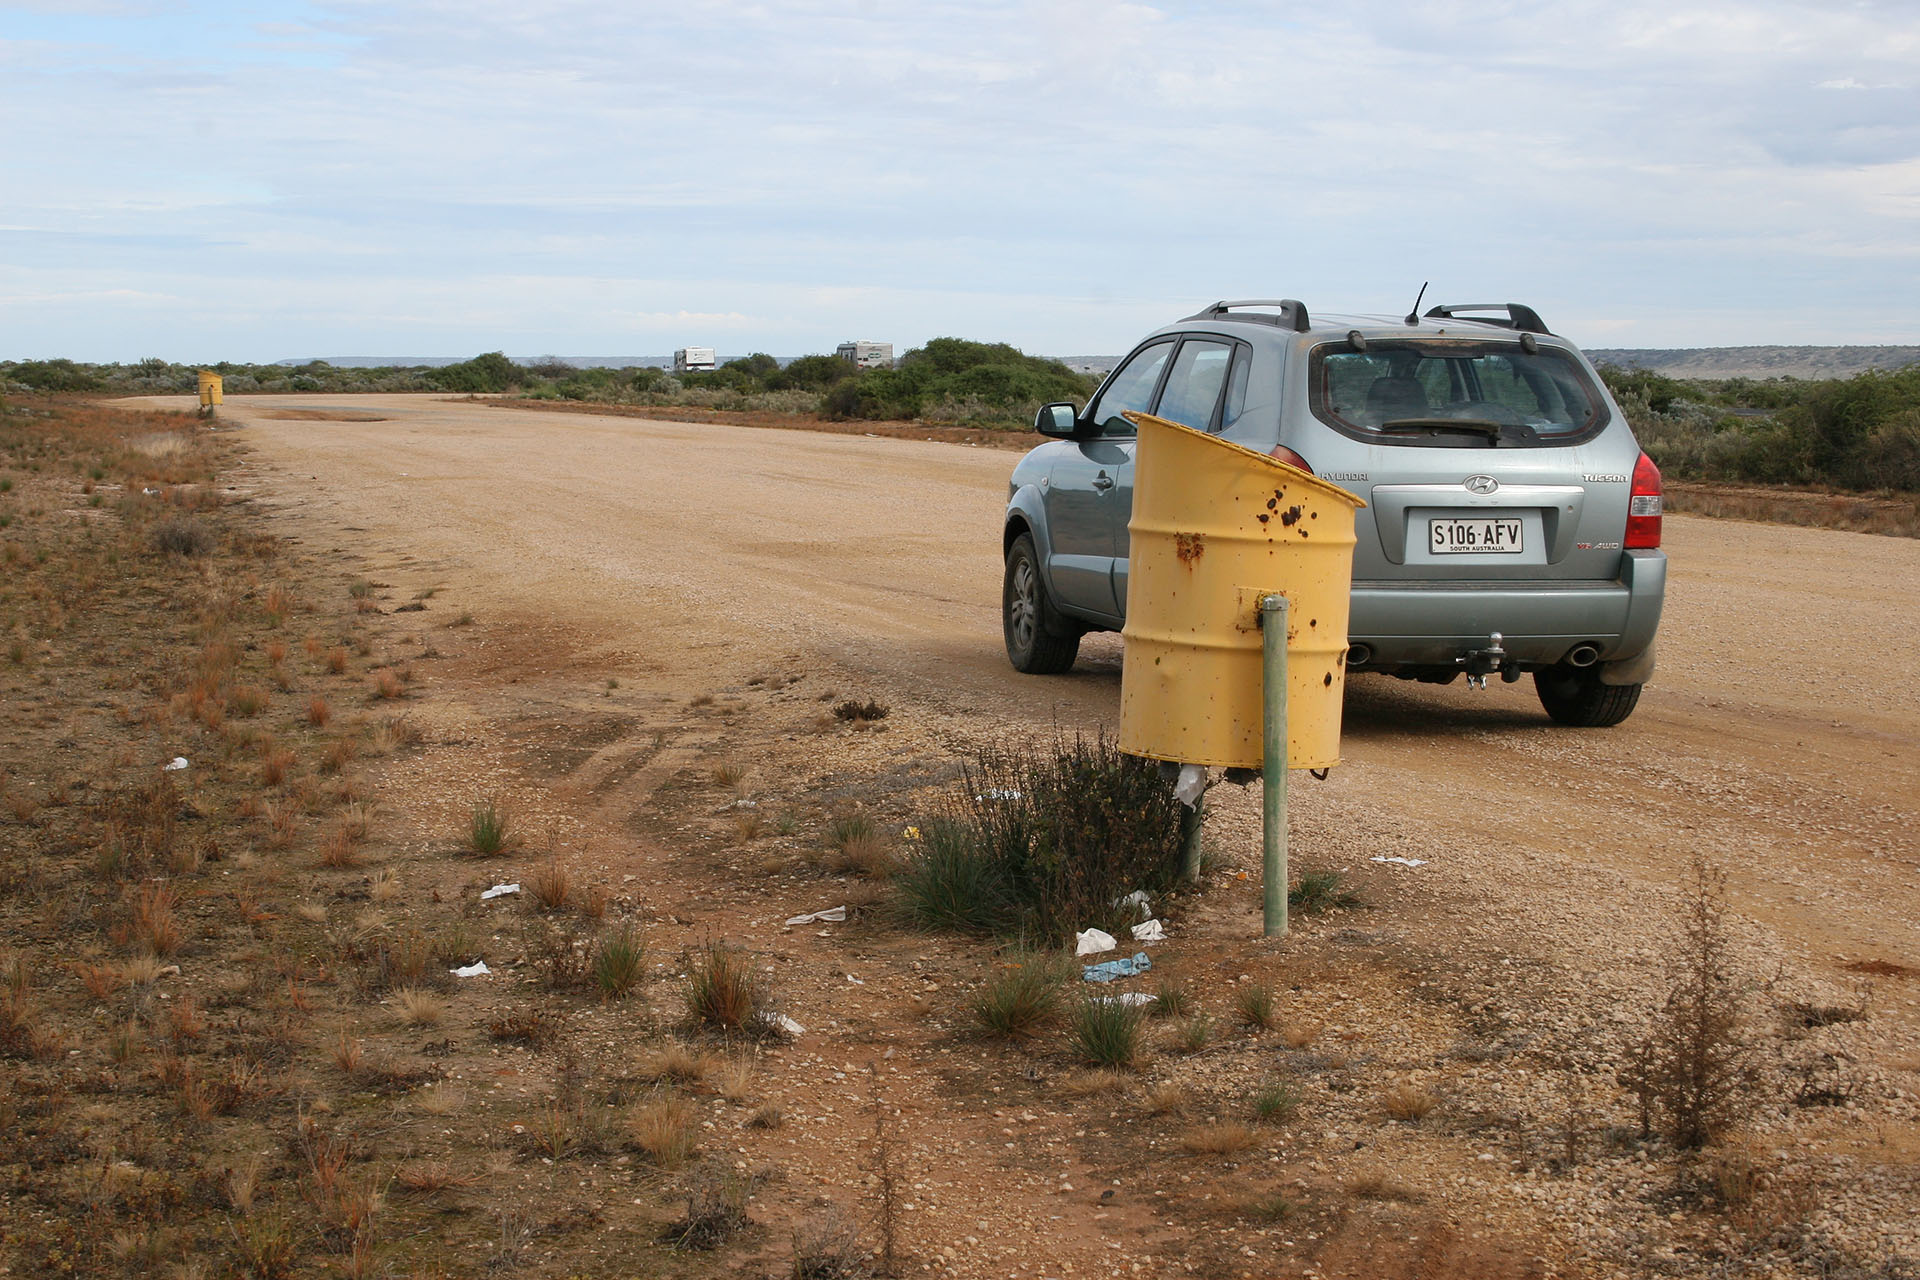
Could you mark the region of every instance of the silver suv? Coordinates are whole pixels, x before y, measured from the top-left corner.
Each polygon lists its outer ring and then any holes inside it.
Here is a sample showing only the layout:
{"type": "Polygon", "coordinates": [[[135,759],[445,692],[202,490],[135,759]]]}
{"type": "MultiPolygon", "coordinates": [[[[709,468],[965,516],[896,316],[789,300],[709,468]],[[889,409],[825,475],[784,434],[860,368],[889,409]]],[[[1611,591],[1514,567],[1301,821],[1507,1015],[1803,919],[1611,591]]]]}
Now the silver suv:
{"type": "Polygon", "coordinates": [[[1121,628],[1126,610],[1135,435],[1124,411],[1150,412],[1279,457],[1345,488],[1369,503],[1357,516],[1347,668],[1436,683],[1531,675],[1546,713],[1563,725],[1610,726],[1629,716],[1650,673],[1665,584],[1660,476],[1584,356],[1522,304],[1437,306],[1405,317],[1310,315],[1300,302],[1222,301],[1150,335],[1116,366],[1083,411],[1068,402],[1043,407],[1035,428],[1051,440],[1028,453],[1013,471],[1004,529],[1003,627],[1009,659],[1023,673],[1059,673],[1072,667],[1082,633],[1121,628]]]}

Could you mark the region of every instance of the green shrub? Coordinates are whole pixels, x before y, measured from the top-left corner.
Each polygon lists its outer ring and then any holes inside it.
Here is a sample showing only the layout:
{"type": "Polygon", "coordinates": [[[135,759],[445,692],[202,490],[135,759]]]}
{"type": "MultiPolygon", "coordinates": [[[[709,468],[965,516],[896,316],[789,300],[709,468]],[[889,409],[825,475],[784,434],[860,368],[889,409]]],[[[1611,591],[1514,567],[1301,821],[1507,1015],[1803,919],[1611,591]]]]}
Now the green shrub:
{"type": "Polygon", "coordinates": [[[990,1034],[1002,1038],[1016,1038],[1029,1035],[1053,1018],[1058,1010],[1067,973],[1060,957],[1044,954],[1031,954],[1015,957],[999,966],[973,1001],[972,1010],[979,1025],[990,1034]]]}
{"type": "Polygon", "coordinates": [[[1069,1049],[1086,1063],[1096,1067],[1121,1069],[1132,1066],[1138,1057],[1145,1016],[1143,1009],[1097,994],[1082,996],[1072,1009],[1067,1040],[1069,1049]]]}
{"type": "Polygon", "coordinates": [[[1288,903],[1290,908],[1308,914],[1317,914],[1328,910],[1352,908],[1361,905],[1361,900],[1354,894],[1342,887],[1342,874],[1334,871],[1303,873],[1297,884],[1288,890],[1288,903]]]}
{"type": "Polygon", "coordinates": [[[1263,1122],[1277,1123],[1286,1121],[1297,1111],[1300,1101],[1299,1097],[1290,1086],[1282,1082],[1270,1084],[1262,1088],[1254,1097],[1254,1107],[1256,1118],[1263,1122]]]}
{"type": "Polygon", "coordinates": [[[711,942],[693,960],[688,977],[687,1002],[690,1020],[724,1031],[761,1035],[774,1034],[777,1028],[764,982],[754,968],[751,956],[739,948],[711,942]]]}
{"type": "Polygon", "coordinates": [[[154,527],[151,540],[156,550],[164,554],[175,554],[189,557],[207,554],[213,550],[215,541],[212,533],[202,522],[188,516],[173,516],[162,521],[154,527]]]}
{"type": "Polygon", "coordinates": [[[625,998],[639,984],[644,975],[645,947],[638,929],[631,924],[624,924],[601,938],[595,954],[592,973],[594,981],[604,995],[612,999],[625,998]]]}
{"type": "Polygon", "coordinates": [[[912,921],[923,926],[985,933],[1004,932],[1013,928],[1018,918],[1003,870],[967,824],[952,818],[933,818],[921,824],[922,834],[893,879],[905,912],[912,921]]]}
{"type": "Polygon", "coordinates": [[[510,831],[509,818],[496,798],[488,798],[474,804],[470,813],[467,847],[472,853],[485,856],[499,853],[506,847],[510,831]]]}
{"type": "Polygon", "coordinates": [[[1155,894],[1172,886],[1180,871],[1180,806],[1155,763],[1123,754],[1104,735],[1091,741],[1078,736],[1044,751],[1004,743],[983,747],[964,765],[958,789],[947,797],[946,812],[920,824],[927,834],[910,853],[901,881],[909,914],[926,924],[1026,935],[1040,942],[1061,942],[1078,930],[1095,924],[1122,933],[1134,917],[1117,902],[1137,888],[1155,894]]]}

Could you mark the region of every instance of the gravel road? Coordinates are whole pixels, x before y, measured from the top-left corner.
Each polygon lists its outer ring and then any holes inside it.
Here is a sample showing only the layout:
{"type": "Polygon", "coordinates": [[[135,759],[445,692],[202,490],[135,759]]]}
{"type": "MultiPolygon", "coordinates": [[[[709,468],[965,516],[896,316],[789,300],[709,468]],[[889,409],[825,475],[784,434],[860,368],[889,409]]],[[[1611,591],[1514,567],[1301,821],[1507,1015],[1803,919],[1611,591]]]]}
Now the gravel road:
{"type": "MultiPolygon", "coordinates": [[[[1295,847],[1299,859],[1347,869],[1409,940],[1495,966],[1519,956],[1537,974],[1531,1015],[1569,1034],[1606,1021],[1609,1001],[1645,998],[1673,885],[1695,851],[1726,868],[1747,957],[1805,992],[1846,993],[1864,961],[1895,973],[1874,991],[1872,1031],[1854,1047],[1898,1104],[1878,1118],[1908,1163],[1920,1144],[1912,1103],[1919,1063],[1920,817],[1920,541],[1668,516],[1665,543],[1672,565],[1659,671],[1631,720],[1614,730],[1574,731],[1549,725],[1526,682],[1479,692],[1356,677],[1347,696],[1343,765],[1328,782],[1296,784],[1295,847]],[[1427,859],[1417,871],[1367,861],[1391,852],[1427,859]]],[[[950,743],[1006,726],[1078,729],[1118,723],[1120,640],[1091,636],[1072,676],[1022,677],[1008,667],[1000,643],[998,527],[1013,453],[929,442],[524,411],[414,396],[232,397],[223,415],[256,451],[250,480],[314,549],[344,548],[501,615],[556,629],[680,697],[737,683],[779,661],[830,671],[884,701],[912,702],[931,739],[950,743]],[[290,410],[379,420],[283,417],[290,410]]],[[[1257,858],[1257,795],[1222,789],[1211,832],[1239,858],[1257,858]]],[[[1861,1248],[1913,1247],[1912,1240],[1867,1234],[1861,1248]]],[[[1250,893],[1227,923],[1246,926],[1257,908],[1250,893]]]]}

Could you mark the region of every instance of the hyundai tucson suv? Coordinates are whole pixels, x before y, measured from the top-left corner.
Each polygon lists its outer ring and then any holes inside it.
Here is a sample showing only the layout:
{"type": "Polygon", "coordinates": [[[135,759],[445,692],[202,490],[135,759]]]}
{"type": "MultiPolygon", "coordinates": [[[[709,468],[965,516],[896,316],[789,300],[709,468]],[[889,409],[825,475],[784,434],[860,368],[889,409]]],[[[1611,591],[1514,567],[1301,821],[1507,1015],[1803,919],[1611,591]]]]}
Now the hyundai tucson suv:
{"type": "Polygon", "coordinates": [[[1135,429],[1123,413],[1146,411],[1269,454],[1349,490],[1369,505],[1357,512],[1347,669],[1438,683],[1532,677],[1542,706],[1557,723],[1589,727],[1617,725],[1631,713],[1652,670],[1665,584],[1660,476],[1585,357],[1522,304],[1438,306],[1407,316],[1314,315],[1295,300],[1220,302],[1148,336],[1116,366],[1084,409],[1067,402],[1042,407],[1035,428],[1050,440],[1025,455],[1012,474],[1004,528],[1003,616],[1007,653],[1022,673],[1059,673],[1071,668],[1083,633],[1121,628],[1126,614],[1135,429]]]}

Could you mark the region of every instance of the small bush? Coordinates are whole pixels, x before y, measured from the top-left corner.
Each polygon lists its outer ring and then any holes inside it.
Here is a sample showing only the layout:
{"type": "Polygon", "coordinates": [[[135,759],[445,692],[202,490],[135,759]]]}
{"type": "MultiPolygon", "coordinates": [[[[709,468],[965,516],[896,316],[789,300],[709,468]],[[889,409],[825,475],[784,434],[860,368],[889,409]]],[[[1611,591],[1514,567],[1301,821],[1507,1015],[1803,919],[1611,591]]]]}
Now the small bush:
{"type": "Polygon", "coordinates": [[[1096,995],[1082,997],[1072,1010],[1068,1035],[1068,1048],[1078,1057],[1094,1067],[1116,1069],[1130,1068],[1138,1059],[1145,1016],[1140,1008],[1096,995]]]}
{"type": "Polygon", "coordinates": [[[683,1098],[663,1097],[640,1103],[627,1117],[627,1132],[632,1145],[659,1166],[668,1169],[678,1168],[688,1159],[695,1146],[693,1103],[683,1098]]]}
{"type": "Polygon", "coordinates": [[[1062,998],[1063,966],[1054,956],[1030,955],[999,966],[973,1000],[972,1009],[976,1021],[989,1035],[1010,1039],[1031,1035],[1057,1014],[1062,998]]]}
{"type": "Polygon", "coordinates": [[[716,943],[707,945],[693,960],[688,980],[687,999],[689,1017],[693,1022],[726,1031],[765,1035],[774,1029],[773,1017],[761,976],[755,972],[750,954],[738,948],[716,943]]]}
{"type": "Polygon", "coordinates": [[[1156,987],[1154,1002],[1148,1007],[1149,1015],[1155,1018],[1177,1018],[1186,1016],[1193,1011],[1193,1001],[1186,988],[1163,976],[1156,987]]]}
{"type": "Polygon", "coordinates": [[[1317,914],[1334,909],[1347,909],[1361,905],[1360,898],[1341,887],[1343,877],[1338,871],[1303,873],[1297,884],[1288,890],[1288,908],[1308,914],[1317,914]]]}
{"type": "Polygon", "coordinates": [[[1438,1105],[1438,1098],[1429,1090],[1410,1082],[1402,1082],[1392,1087],[1383,1095],[1382,1105],[1389,1117],[1402,1122],[1418,1123],[1438,1105]]]}
{"type": "Polygon", "coordinates": [[[509,820],[498,800],[491,797],[475,803],[471,810],[467,836],[467,849],[476,855],[487,856],[500,853],[507,846],[510,830],[509,820]]]}
{"type": "Polygon", "coordinates": [[[601,938],[595,953],[593,964],[593,976],[595,984],[607,999],[626,998],[640,983],[645,973],[645,947],[639,930],[631,924],[624,924],[601,938]]]}
{"type": "Polygon", "coordinates": [[[876,722],[886,718],[890,712],[888,707],[868,698],[864,703],[857,700],[845,700],[835,705],[832,712],[836,719],[846,722],[876,722]]]}
{"type": "Polygon", "coordinates": [[[1242,1153],[1258,1143],[1258,1134],[1252,1127],[1242,1122],[1221,1122],[1200,1127],[1182,1136],[1181,1147],[1190,1154],[1229,1157],[1242,1153]]]}
{"type": "Polygon", "coordinates": [[[155,550],[161,553],[191,557],[209,554],[215,547],[214,535],[201,520],[187,516],[170,516],[155,525],[151,537],[155,550]]]}
{"type": "Polygon", "coordinates": [[[1290,1086],[1282,1082],[1270,1084],[1262,1088],[1254,1097],[1254,1109],[1256,1118],[1261,1122],[1278,1123],[1290,1119],[1298,1109],[1300,1099],[1290,1086]]]}
{"type": "Polygon", "coordinates": [[[1156,894],[1172,886],[1181,869],[1180,806],[1155,763],[1121,753],[1110,739],[1058,741],[1050,751],[1004,744],[980,748],[963,769],[961,785],[948,799],[946,812],[920,825],[929,837],[920,841],[909,869],[908,909],[922,916],[921,888],[964,887],[973,901],[1001,908],[955,921],[974,929],[985,916],[995,931],[1015,931],[1046,941],[1061,940],[1091,924],[1122,932],[1131,921],[1129,909],[1114,904],[1137,889],[1156,894]]]}
{"type": "Polygon", "coordinates": [[[1275,994],[1271,986],[1261,983],[1240,986],[1235,999],[1236,1013],[1243,1024],[1255,1030],[1265,1031],[1273,1028],[1276,1018],[1275,994]]]}
{"type": "Polygon", "coordinates": [[[856,814],[834,819],[829,827],[828,838],[834,853],[833,865],[836,870],[871,876],[883,876],[897,869],[896,861],[885,836],[870,818],[856,814]]]}
{"type": "Polygon", "coordinates": [[[1745,988],[1734,969],[1725,917],[1725,874],[1695,855],[1681,891],[1681,928],[1667,957],[1668,992],[1647,1034],[1635,1047],[1619,1081],[1638,1097],[1642,1131],[1649,1136],[1656,1128],[1678,1148],[1699,1148],[1736,1122],[1750,1106],[1760,1075],[1746,1022],[1745,988]]]}
{"type": "Polygon", "coordinates": [[[544,911],[557,911],[565,908],[572,897],[571,872],[554,856],[525,876],[525,890],[537,908],[544,911]]]}
{"type": "Polygon", "coordinates": [[[684,1220],[667,1226],[662,1237],[679,1249],[703,1251],[715,1249],[748,1224],[746,1205],[752,1184],[746,1176],[718,1164],[708,1164],[695,1171],[688,1184],[686,1194],[687,1211],[684,1220]]]}
{"type": "Polygon", "coordinates": [[[1207,1047],[1212,1038],[1213,1026],[1212,1018],[1204,1013],[1197,1013],[1182,1024],[1177,1042],[1182,1049],[1189,1053],[1196,1053],[1207,1047]]]}
{"type": "Polygon", "coordinates": [[[921,824],[921,834],[893,880],[905,912],[912,921],[925,927],[987,933],[1010,932],[1018,915],[1002,870],[967,825],[953,819],[935,818],[921,824]]]}

